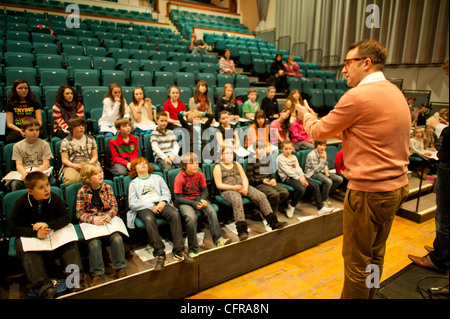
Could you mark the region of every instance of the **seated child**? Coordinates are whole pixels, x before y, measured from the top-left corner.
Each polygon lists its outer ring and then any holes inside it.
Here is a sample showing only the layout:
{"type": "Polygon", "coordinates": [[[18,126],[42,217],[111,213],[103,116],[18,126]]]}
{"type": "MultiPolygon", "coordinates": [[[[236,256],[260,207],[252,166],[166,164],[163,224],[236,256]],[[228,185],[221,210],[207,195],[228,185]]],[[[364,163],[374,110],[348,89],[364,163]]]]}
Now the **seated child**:
{"type": "Polygon", "coordinates": [[[180,149],[177,139],[173,131],[167,128],[168,122],[168,116],[165,111],[161,111],[156,114],[157,129],[153,131],[150,136],[151,144],[155,161],[162,171],[180,167],[178,154],[180,149]]]}
{"type": "Polygon", "coordinates": [[[297,112],[297,109],[296,111],[296,120],[291,123],[290,130],[290,135],[289,133],[290,138],[293,143],[295,151],[297,151],[301,150],[302,145],[303,146],[308,149],[314,149],[314,140],[309,136],[304,128],[303,123],[303,118],[301,117],[301,113],[297,112]]]}
{"type": "Polygon", "coordinates": [[[315,149],[308,154],[305,167],[305,175],[309,178],[313,178],[322,182],[322,200],[328,204],[331,208],[331,203],[329,200],[329,193],[334,191],[343,181],[342,177],[334,173],[330,173],[329,171],[326,152],[325,153],[326,145],[326,141],[314,141],[315,149]]]}
{"type": "Polygon", "coordinates": [[[185,221],[186,231],[188,239],[189,254],[192,258],[198,254],[199,248],[197,237],[197,215],[196,210],[203,212],[207,216],[213,241],[216,247],[223,246],[231,241],[229,238],[226,239],[222,237],[217,215],[217,213],[208,200],[208,191],[205,177],[202,172],[198,171],[199,164],[197,156],[193,153],[187,153],[181,156],[181,163],[182,167],[180,172],[176,177],[174,183],[174,194],[179,210],[185,221]]]}
{"type": "Polygon", "coordinates": [[[266,116],[265,112],[262,110],[260,110],[255,113],[255,117],[253,123],[250,125],[247,136],[244,143],[244,148],[248,148],[252,147],[257,140],[261,139],[265,140],[266,144],[266,151],[267,155],[272,154],[272,147],[269,138],[269,134],[270,134],[266,116]]]}
{"type": "Polygon", "coordinates": [[[232,146],[235,150],[240,148],[240,142],[237,130],[233,129],[230,123],[230,116],[228,111],[221,111],[219,114],[219,120],[218,120],[220,124],[216,133],[216,139],[218,143],[219,149],[220,149],[226,145],[228,146],[232,146]]]}
{"type": "Polygon", "coordinates": [[[131,166],[131,162],[138,157],[139,147],[139,142],[138,138],[130,134],[131,128],[129,119],[125,118],[116,120],[115,126],[119,134],[110,140],[111,160],[111,167],[110,171],[114,176],[127,175],[129,170],[131,166]]]}
{"type": "Polygon", "coordinates": [[[15,249],[25,271],[31,287],[38,297],[44,299],[52,299],[57,292],[52,282],[48,276],[44,261],[60,257],[65,266],[72,265],[76,265],[78,268],[77,272],[81,281],[73,285],[72,292],[84,289],[84,272],[78,247],[76,242],[70,242],[51,251],[30,251],[24,252],[21,241],[21,237],[29,237],[43,239],[47,237],[52,231],[58,230],[66,226],[70,223],[68,210],[66,204],[59,196],[52,192],[49,184],[47,175],[43,172],[35,171],[26,175],[24,182],[28,192],[17,199],[12,210],[9,224],[12,236],[16,236],[15,245],[15,249]]]}
{"type": "Polygon", "coordinates": [[[21,130],[25,137],[25,139],[18,142],[13,146],[12,160],[16,161],[16,169],[22,176],[22,180],[13,180],[11,183],[11,190],[13,191],[25,188],[24,179],[32,170],[43,172],[50,168],[50,161],[53,157],[49,144],[45,141],[39,138],[40,125],[37,119],[31,118],[24,118],[22,121],[21,130]]]}
{"type": "MultiPolygon", "coordinates": [[[[80,223],[90,223],[99,226],[110,222],[113,217],[117,216],[118,210],[118,205],[111,186],[103,182],[103,170],[98,164],[85,164],[80,173],[83,186],[79,190],[77,194],[76,211],[76,216],[80,223]]],[[[87,243],[89,255],[90,271],[93,286],[101,284],[103,281],[102,277],[105,273],[105,269],[102,251],[102,242],[107,239],[111,247],[112,266],[116,270],[117,278],[121,278],[126,276],[126,271],[125,252],[121,232],[114,232],[107,238],[103,237],[90,239],[87,243]]]]}
{"type": "MultiPolygon", "coordinates": [[[[270,166],[270,161],[266,154],[265,147],[265,140],[257,140],[254,145],[254,149],[256,150],[256,154],[248,159],[247,170],[247,176],[250,184],[266,195],[274,213],[266,216],[267,222],[271,225],[275,223],[272,219],[278,210],[280,202],[284,204],[289,195],[288,190],[276,182],[275,176],[270,166]]],[[[287,223],[279,223],[283,225],[287,223]]]]}
{"type": "Polygon", "coordinates": [[[98,127],[99,133],[105,135],[106,138],[118,134],[114,124],[117,119],[122,118],[130,118],[130,110],[127,104],[123,95],[122,89],[120,85],[116,83],[109,84],[108,90],[103,101],[103,108],[102,117],[98,121],[98,127]]]}
{"type": "Polygon", "coordinates": [[[132,118],[131,117],[131,121],[132,130],[137,134],[141,133],[146,134],[150,134],[152,130],[154,130],[156,125],[153,120],[154,115],[153,113],[155,108],[152,104],[151,99],[145,97],[144,91],[142,87],[137,87],[133,90],[132,97],[132,102],[129,106],[132,118]]]}
{"type": "Polygon", "coordinates": [[[197,154],[198,158],[200,159],[200,163],[206,159],[210,159],[208,156],[209,152],[202,153],[207,144],[208,140],[205,138],[203,138],[205,130],[209,129],[214,118],[213,114],[197,111],[190,111],[187,115],[187,122],[184,118],[184,112],[180,112],[178,115],[178,119],[181,123],[182,127],[188,131],[189,141],[189,147],[188,151],[197,154]],[[209,119],[202,125],[202,118],[206,117],[209,119]]]}
{"type": "Polygon", "coordinates": [[[181,221],[181,217],[177,210],[172,206],[171,194],[169,188],[161,176],[152,174],[154,169],[145,158],[141,157],[133,160],[129,176],[133,179],[129,186],[129,206],[132,211],[136,212],[138,217],[144,222],[149,239],[149,243],[154,249],[153,254],[156,259],[155,271],[163,270],[166,257],[164,252],[165,246],[160,237],[156,220],[156,216],[168,220],[170,224],[170,228],[173,240],[173,254],[175,259],[181,260],[191,264],[194,260],[185,252],[181,221]]]}
{"type": "Polygon", "coordinates": [[[86,123],[84,119],[79,117],[76,117],[69,120],[67,124],[70,134],[62,140],[60,150],[62,166],[59,173],[59,178],[64,177],[64,182],[66,186],[76,183],[81,182],[80,171],[85,163],[98,163],[98,157],[97,144],[95,138],[85,133],[86,127],[86,123]]]}
{"type": "Polygon", "coordinates": [[[279,117],[279,107],[277,99],[275,98],[276,92],[276,87],[272,86],[269,86],[267,90],[267,97],[264,98],[261,103],[261,110],[263,110],[266,114],[270,121],[274,120],[274,119],[279,117]]]}
{"type": "Polygon", "coordinates": [[[285,106],[280,110],[279,117],[280,118],[275,119],[271,124],[271,128],[270,126],[271,132],[271,140],[272,144],[282,143],[284,140],[288,140],[290,139],[289,134],[290,125],[291,125],[289,121],[291,112],[290,108],[289,108],[285,106]]]}
{"type": "Polygon", "coordinates": [[[220,194],[232,207],[237,230],[240,241],[248,239],[247,225],[245,217],[242,198],[245,196],[258,206],[267,220],[272,222],[271,226],[275,228],[283,226],[283,224],[279,223],[264,193],[249,185],[249,182],[245,172],[240,164],[234,160],[234,150],[230,147],[223,147],[221,157],[221,162],[215,165],[213,171],[214,181],[218,190],[220,191],[220,194]]]}
{"type": "Polygon", "coordinates": [[[178,117],[178,113],[187,111],[186,105],[179,99],[180,95],[180,91],[178,87],[174,85],[169,88],[168,93],[169,97],[167,101],[163,104],[163,111],[167,113],[168,117],[168,121],[169,129],[173,129],[177,128],[180,124],[178,117]]]}
{"type": "Polygon", "coordinates": [[[278,172],[282,182],[287,184],[295,188],[296,192],[292,197],[293,198],[286,210],[287,217],[292,218],[295,210],[295,208],[299,201],[304,195],[308,186],[311,191],[314,201],[318,210],[319,215],[323,215],[331,212],[335,209],[328,208],[323,205],[322,197],[319,185],[309,178],[305,176],[296,156],[292,155],[294,149],[292,141],[286,140],[281,145],[282,152],[278,157],[278,172]]]}
{"type": "Polygon", "coordinates": [[[248,100],[244,102],[242,111],[245,118],[249,119],[255,117],[255,113],[260,109],[260,105],[257,101],[257,90],[253,88],[249,88],[251,89],[248,89],[248,100]]]}

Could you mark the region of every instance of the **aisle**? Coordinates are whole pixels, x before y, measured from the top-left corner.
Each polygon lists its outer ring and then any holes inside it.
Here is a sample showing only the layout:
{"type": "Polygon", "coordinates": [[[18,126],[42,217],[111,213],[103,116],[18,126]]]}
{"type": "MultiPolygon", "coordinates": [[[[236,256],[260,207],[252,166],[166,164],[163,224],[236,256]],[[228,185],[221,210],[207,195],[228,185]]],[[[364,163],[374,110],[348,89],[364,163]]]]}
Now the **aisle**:
{"type": "MultiPolygon", "coordinates": [[[[342,245],[342,235],[312,248],[221,284],[194,295],[188,299],[333,299],[339,299],[343,283],[343,260],[341,255],[342,245]]],[[[382,281],[393,275],[411,263],[406,254],[425,255],[424,245],[432,245],[435,235],[435,227],[434,218],[421,224],[396,216],[387,245],[384,270],[382,281]]]]}

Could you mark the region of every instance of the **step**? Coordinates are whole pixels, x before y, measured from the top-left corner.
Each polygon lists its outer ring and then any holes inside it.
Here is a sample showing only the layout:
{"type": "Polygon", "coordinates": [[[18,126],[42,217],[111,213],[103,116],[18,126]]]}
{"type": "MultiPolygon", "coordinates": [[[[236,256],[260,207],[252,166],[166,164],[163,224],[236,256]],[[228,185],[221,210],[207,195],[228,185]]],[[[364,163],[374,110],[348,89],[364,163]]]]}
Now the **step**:
{"type": "Polygon", "coordinates": [[[425,195],[422,195],[418,198],[406,201],[401,207],[397,213],[400,216],[417,223],[422,223],[435,217],[435,213],[436,207],[436,193],[430,193],[425,195]]]}

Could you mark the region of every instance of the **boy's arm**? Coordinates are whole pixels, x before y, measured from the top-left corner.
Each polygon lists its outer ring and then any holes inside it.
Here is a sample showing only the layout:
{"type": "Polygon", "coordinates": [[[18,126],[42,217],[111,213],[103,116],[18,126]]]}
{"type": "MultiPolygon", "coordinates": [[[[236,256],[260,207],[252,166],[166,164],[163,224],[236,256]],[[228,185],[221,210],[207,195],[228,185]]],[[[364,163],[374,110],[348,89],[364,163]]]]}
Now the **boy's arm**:
{"type": "Polygon", "coordinates": [[[11,236],[22,237],[37,237],[37,231],[33,230],[31,223],[27,224],[27,220],[23,218],[27,211],[26,206],[22,205],[21,201],[16,201],[11,212],[11,216],[9,222],[9,227],[11,232],[11,236]]]}
{"type": "Polygon", "coordinates": [[[64,202],[59,196],[54,193],[51,193],[52,198],[50,203],[50,207],[49,207],[54,214],[55,212],[55,219],[50,220],[46,222],[49,228],[54,230],[58,230],[64,227],[70,223],[69,212],[68,214],[68,209],[64,202]]]}
{"type": "Polygon", "coordinates": [[[86,208],[86,201],[87,203],[86,196],[87,194],[83,188],[82,188],[78,191],[77,195],[76,208],[76,218],[82,222],[85,222],[93,224],[94,222],[94,216],[85,210],[86,208]]]}
{"type": "Polygon", "coordinates": [[[174,193],[174,196],[176,201],[178,205],[188,205],[194,208],[195,209],[197,209],[198,204],[200,203],[199,201],[191,200],[190,200],[186,198],[180,193],[174,193]]]}
{"type": "Polygon", "coordinates": [[[27,175],[27,172],[24,166],[22,161],[20,160],[16,160],[16,170],[21,174],[23,178],[27,175]]]}
{"type": "Polygon", "coordinates": [[[176,135],[175,135],[172,130],[171,138],[172,136],[172,141],[171,146],[172,150],[170,158],[173,161],[178,154],[180,149],[180,147],[178,143],[176,135]]]}
{"type": "Polygon", "coordinates": [[[184,115],[185,115],[184,111],[180,111],[182,112],[178,113],[178,117],[177,115],[179,121],[184,128],[188,126],[188,124],[186,120],[184,119],[184,115]]]}
{"type": "Polygon", "coordinates": [[[110,216],[111,219],[117,215],[118,211],[118,205],[111,186],[107,184],[105,184],[106,189],[110,207],[109,211],[105,212],[102,212],[110,216]]]}
{"type": "Polygon", "coordinates": [[[208,118],[208,119],[204,124],[204,129],[205,129],[209,128],[211,124],[214,119],[214,115],[210,113],[205,112],[204,111],[203,116],[208,118]]]}

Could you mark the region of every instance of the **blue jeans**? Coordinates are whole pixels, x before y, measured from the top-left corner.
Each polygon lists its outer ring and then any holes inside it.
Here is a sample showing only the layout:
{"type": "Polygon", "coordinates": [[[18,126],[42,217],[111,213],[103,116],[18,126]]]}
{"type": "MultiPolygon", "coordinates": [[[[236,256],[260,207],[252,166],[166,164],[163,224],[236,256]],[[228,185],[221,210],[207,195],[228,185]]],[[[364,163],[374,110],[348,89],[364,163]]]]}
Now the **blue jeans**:
{"type": "Polygon", "coordinates": [[[449,195],[449,162],[441,162],[438,167],[436,187],[436,203],[437,207],[435,213],[436,237],[433,244],[434,251],[429,254],[430,259],[434,266],[445,271],[449,269],[449,195]]]}
{"type": "MultiPolygon", "coordinates": [[[[94,238],[88,241],[88,245],[90,268],[90,273],[94,276],[102,276],[105,272],[105,268],[103,260],[102,249],[102,240],[107,238],[94,238]]],[[[119,232],[115,232],[109,236],[109,241],[111,248],[111,255],[112,259],[113,267],[116,271],[122,269],[126,267],[124,246],[121,234],[119,232]]]]}
{"type": "MultiPolygon", "coordinates": [[[[302,198],[306,191],[306,187],[303,186],[300,181],[297,180],[293,178],[288,178],[283,182],[293,187],[296,191],[292,198],[293,198],[290,204],[294,207],[298,204],[299,200],[302,198]]],[[[323,203],[319,185],[315,182],[308,178],[306,178],[307,181],[309,185],[308,186],[312,193],[312,198],[314,199],[317,209],[319,210],[323,207],[323,203]]]]}
{"type": "MultiPolygon", "coordinates": [[[[199,248],[197,236],[197,220],[198,218],[196,210],[190,205],[181,204],[179,206],[179,210],[183,218],[184,216],[187,235],[188,240],[189,252],[198,252],[199,248]]],[[[207,216],[209,224],[212,237],[214,244],[217,244],[217,242],[221,236],[221,233],[217,213],[208,201],[208,205],[200,210],[202,212],[207,216]]],[[[200,198],[198,197],[194,199],[195,201],[200,200],[200,198]]]]}
{"type": "Polygon", "coordinates": [[[329,198],[329,193],[334,191],[343,181],[342,177],[336,174],[332,173],[331,172],[328,178],[324,174],[320,173],[316,173],[312,175],[312,179],[313,178],[322,182],[322,193],[321,193],[323,201],[327,201],[329,198]]]}

